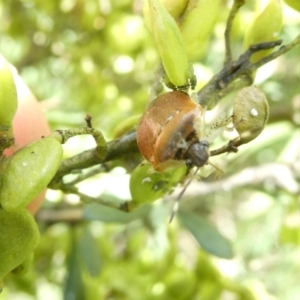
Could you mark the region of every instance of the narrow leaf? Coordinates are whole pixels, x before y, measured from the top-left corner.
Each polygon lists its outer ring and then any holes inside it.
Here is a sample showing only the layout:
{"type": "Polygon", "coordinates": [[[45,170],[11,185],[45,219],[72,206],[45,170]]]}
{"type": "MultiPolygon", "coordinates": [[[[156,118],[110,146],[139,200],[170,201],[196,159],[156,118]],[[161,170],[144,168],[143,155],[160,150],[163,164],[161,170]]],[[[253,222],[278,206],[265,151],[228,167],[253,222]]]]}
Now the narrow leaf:
{"type": "Polygon", "coordinates": [[[88,227],[85,227],[82,233],[81,237],[79,241],[79,245],[80,258],[88,272],[92,277],[95,277],[99,275],[101,268],[102,263],[101,260],[101,255],[97,244],[95,239],[92,235],[88,227]]]}
{"type": "Polygon", "coordinates": [[[80,263],[78,259],[77,247],[76,246],[75,237],[73,236],[72,246],[71,244],[70,251],[71,251],[69,255],[68,262],[67,273],[68,271],[67,279],[65,285],[64,296],[64,300],[80,300],[85,299],[84,283],[83,283],[80,266],[80,263]]]}
{"type": "Polygon", "coordinates": [[[234,255],[231,243],[227,239],[221,235],[217,229],[211,225],[208,221],[204,219],[200,216],[195,214],[183,211],[179,211],[178,216],[183,226],[190,231],[202,248],[208,252],[216,256],[223,258],[229,259],[233,257],[234,255]]]}

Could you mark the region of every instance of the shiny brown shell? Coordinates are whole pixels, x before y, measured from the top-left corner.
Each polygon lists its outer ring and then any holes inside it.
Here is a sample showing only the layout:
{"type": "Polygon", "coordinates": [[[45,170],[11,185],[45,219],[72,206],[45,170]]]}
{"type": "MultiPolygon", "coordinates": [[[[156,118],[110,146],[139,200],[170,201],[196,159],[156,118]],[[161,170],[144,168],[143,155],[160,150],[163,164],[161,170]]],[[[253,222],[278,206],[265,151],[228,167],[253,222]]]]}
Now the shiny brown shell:
{"type": "Polygon", "coordinates": [[[137,134],[137,142],[141,153],[153,166],[155,170],[162,171],[185,163],[189,167],[196,166],[201,167],[206,163],[209,157],[208,150],[209,144],[206,140],[201,141],[200,131],[197,127],[201,126],[204,113],[204,109],[192,100],[189,95],[179,91],[172,91],[160,95],[149,104],[139,123],[137,134]]]}

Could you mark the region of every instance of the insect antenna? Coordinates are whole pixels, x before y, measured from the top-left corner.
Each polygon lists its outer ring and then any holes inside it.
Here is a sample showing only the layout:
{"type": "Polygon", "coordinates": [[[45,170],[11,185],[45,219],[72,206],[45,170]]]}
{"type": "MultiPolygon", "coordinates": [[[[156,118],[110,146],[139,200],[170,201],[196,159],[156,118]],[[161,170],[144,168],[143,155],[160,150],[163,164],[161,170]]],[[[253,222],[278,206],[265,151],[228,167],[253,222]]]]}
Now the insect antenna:
{"type": "Polygon", "coordinates": [[[209,161],[208,160],[208,164],[212,166],[212,167],[216,169],[217,172],[218,170],[218,173],[216,172],[217,175],[221,174],[225,174],[219,167],[209,161]]]}
{"type": "Polygon", "coordinates": [[[187,188],[190,184],[194,178],[199,169],[199,167],[198,167],[189,179],[181,191],[178,195],[175,200],[175,202],[172,209],[171,215],[169,221],[169,223],[171,223],[179,208],[179,202],[181,199],[187,188]]]}

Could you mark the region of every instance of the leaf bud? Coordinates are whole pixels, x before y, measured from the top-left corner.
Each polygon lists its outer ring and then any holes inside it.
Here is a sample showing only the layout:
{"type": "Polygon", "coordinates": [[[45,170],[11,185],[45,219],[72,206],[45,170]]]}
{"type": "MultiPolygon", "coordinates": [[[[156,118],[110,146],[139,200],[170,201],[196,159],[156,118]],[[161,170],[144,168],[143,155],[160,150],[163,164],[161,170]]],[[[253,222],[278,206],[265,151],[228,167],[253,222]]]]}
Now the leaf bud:
{"type": "Polygon", "coordinates": [[[190,80],[193,76],[193,71],[189,64],[189,63],[184,44],[180,31],[173,17],[168,12],[159,0],[148,0],[150,10],[150,17],[153,36],[166,74],[170,82],[176,87],[189,86],[190,84],[190,80]]]}

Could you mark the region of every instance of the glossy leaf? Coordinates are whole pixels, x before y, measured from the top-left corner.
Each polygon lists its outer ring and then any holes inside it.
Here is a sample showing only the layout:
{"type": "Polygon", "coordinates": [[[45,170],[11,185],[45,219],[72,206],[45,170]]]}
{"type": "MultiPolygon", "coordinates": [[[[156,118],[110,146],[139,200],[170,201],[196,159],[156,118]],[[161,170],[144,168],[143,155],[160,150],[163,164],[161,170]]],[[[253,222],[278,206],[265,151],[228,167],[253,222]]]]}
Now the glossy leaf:
{"type": "Polygon", "coordinates": [[[145,163],[141,163],[143,164],[138,165],[132,173],[130,180],[130,190],[132,198],[132,206],[138,206],[145,203],[154,201],[164,196],[172,188],[178,184],[184,177],[186,173],[186,167],[176,168],[170,171],[162,172],[158,172],[154,171],[152,165],[145,163]]]}
{"type": "Polygon", "coordinates": [[[20,149],[4,161],[0,166],[0,181],[1,185],[0,190],[0,203],[5,210],[12,211],[24,207],[34,199],[49,183],[55,174],[60,164],[63,152],[61,144],[54,137],[45,137],[20,149]]]}

